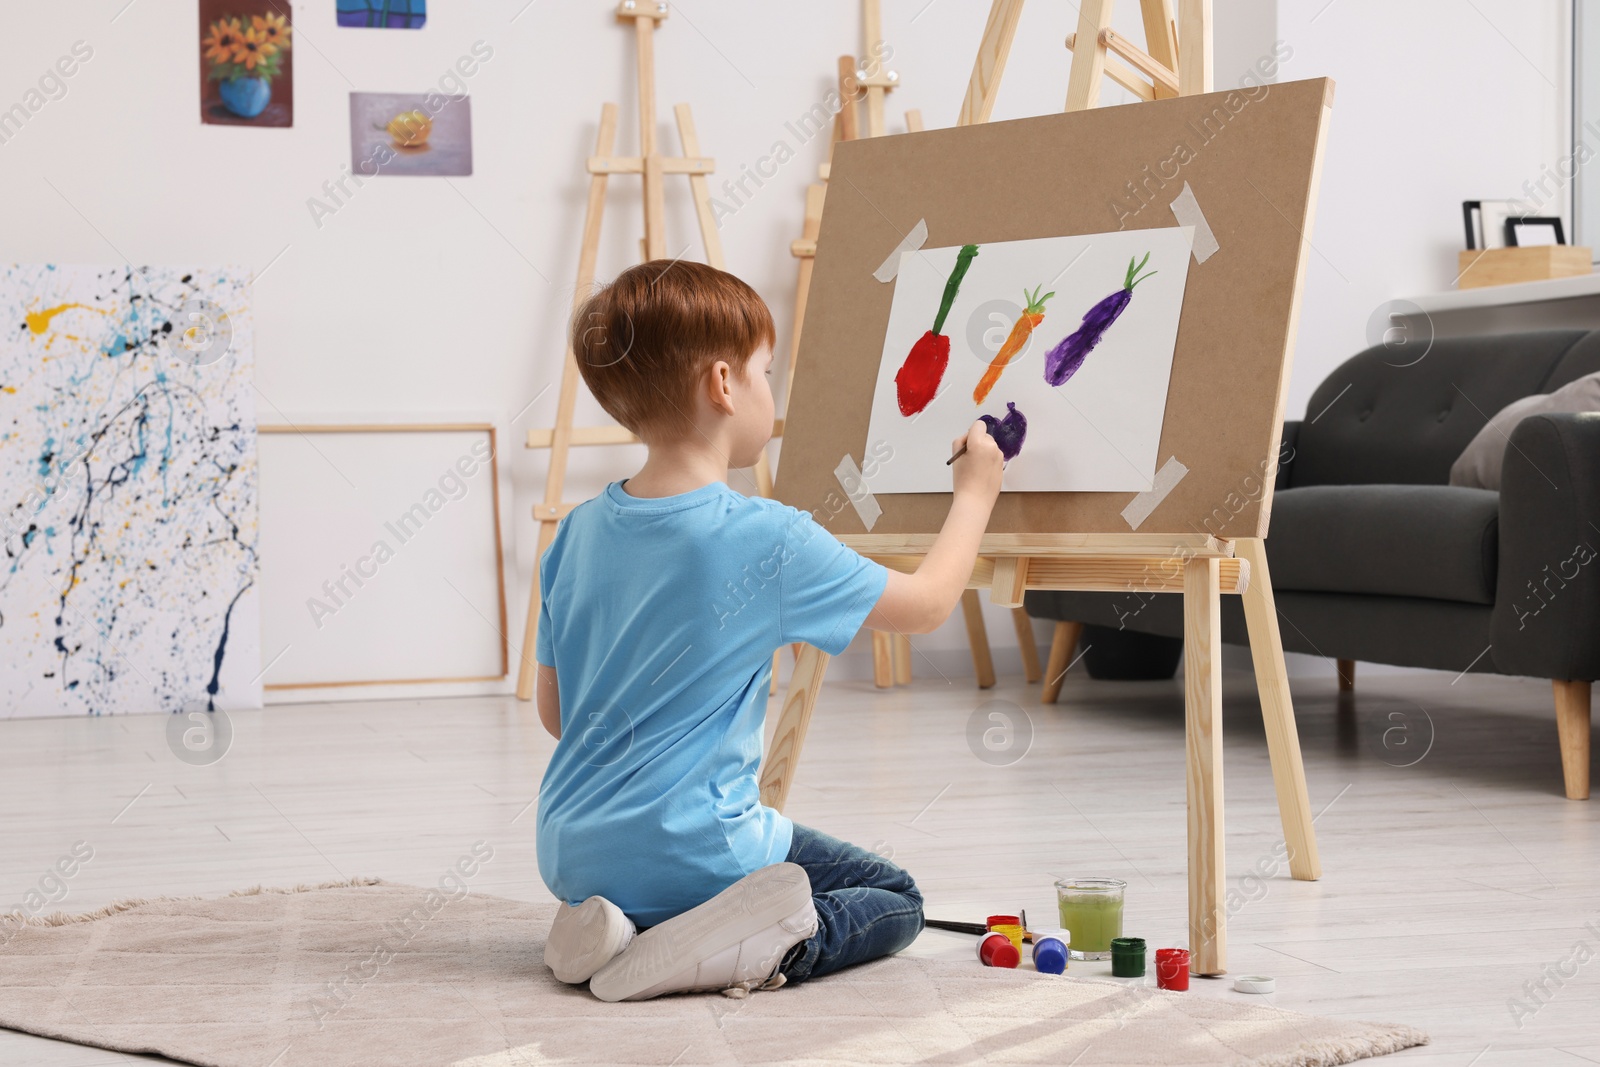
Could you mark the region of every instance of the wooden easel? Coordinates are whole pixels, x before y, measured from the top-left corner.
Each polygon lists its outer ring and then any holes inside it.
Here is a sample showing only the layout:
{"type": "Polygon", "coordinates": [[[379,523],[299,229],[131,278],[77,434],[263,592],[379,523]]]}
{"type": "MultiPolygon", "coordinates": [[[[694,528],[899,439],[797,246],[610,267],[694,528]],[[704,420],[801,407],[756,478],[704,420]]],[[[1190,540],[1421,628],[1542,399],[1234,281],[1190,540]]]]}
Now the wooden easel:
{"type": "MultiPolygon", "coordinates": [[[[665,235],[665,175],[687,175],[708,265],[725,270],[725,261],[710,201],[708,176],[714,172],[714,160],[702,156],[688,103],[680,103],[673,108],[683,153],[677,157],[664,156],[657,150],[654,34],[669,12],[667,3],[621,0],[616,10],[617,21],[634,26],[637,47],[636,60],[639,101],[639,156],[614,156],[618,116],[617,104],[603,104],[594,156],[586,162],[590,180],[573,309],[588,296],[594,283],[608,179],[612,174],[639,174],[643,178],[644,235],[641,241],[642,260],[670,258],[665,235]]],[[[532,700],[535,680],[534,653],[540,602],[538,559],[553,540],[559,521],[577,505],[563,500],[565,476],[571,447],[638,443],[638,438],[622,426],[573,427],[573,415],[580,379],[575,352],[567,345],[554,428],[529,430],[526,447],[551,449],[543,502],[533,508],[539,535],[516,693],[520,700],[532,700]]],[[[754,469],[758,493],[771,497],[773,480],[764,450],[754,469]]]]}
{"type": "MultiPolygon", "coordinates": [[[[868,60],[846,55],[838,59],[838,89],[844,104],[835,119],[834,142],[886,134],[885,96],[901,85],[897,71],[867,67],[868,60]],[[864,135],[858,118],[856,89],[862,92],[867,117],[864,135]]],[[[819,182],[808,187],[802,236],[791,244],[791,254],[799,260],[793,335],[788,368],[787,391],[792,389],[830,166],[827,162],[819,166],[819,182]]],[[[908,635],[871,632],[874,683],[879,688],[910,684],[912,678],[911,645],[908,635]]],[[[962,608],[978,687],[991,688],[997,681],[981,605],[975,590],[963,595],[962,608]]],[[[1030,617],[1018,607],[1012,611],[1027,682],[1038,681],[1042,675],[1030,617]]],[[[861,0],[865,54],[875,58],[883,41],[880,0],[861,0]]],[[[924,126],[920,110],[908,109],[904,115],[908,132],[919,132],[924,126]]],[[[778,672],[773,670],[774,692],[778,672]]]]}
{"type": "MultiPolygon", "coordinates": [[[[1221,725],[1220,595],[1242,595],[1248,624],[1262,712],[1292,877],[1308,881],[1321,874],[1263,542],[1260,538],[1220,539],[1207,534],[1126,533],[986,534],[968,588],[987,588],[994,603],[1016,607],[1028,589],[1126,591],[1134,581],[1149,590],[1184,594],[1189,926],[1192,971],[1218,975],[1226,970],[1226,930],[1221,725]]],[[[1207,92],[1211,83],[1210,0],[1180,0],[1180,20],[1175,28],[1170,0],[1140,0],[1149,51],[1136,50],[1110,28],[1114,0],[1082,0],[1066,109],[1093,107],[1103,75],[1138,83],[1137,77],[1106,54],[1111,50],[1153,78],[1134,94],[1146,99],[1207,92]]],[[[762,771],[762,801],[783,808],[829,656],[807,645],[798,660],[762,771]]],[[[962,125],[988,121],[1024,0],[994,0],[961,113],[962,125]]],[[[911,572],[935,540],[932,534],[842,535],[842,542],[890,567],[911,572]]],[[[1277,416],[1281,425],[1283,400],[1280,389],[1277,416]]]]}

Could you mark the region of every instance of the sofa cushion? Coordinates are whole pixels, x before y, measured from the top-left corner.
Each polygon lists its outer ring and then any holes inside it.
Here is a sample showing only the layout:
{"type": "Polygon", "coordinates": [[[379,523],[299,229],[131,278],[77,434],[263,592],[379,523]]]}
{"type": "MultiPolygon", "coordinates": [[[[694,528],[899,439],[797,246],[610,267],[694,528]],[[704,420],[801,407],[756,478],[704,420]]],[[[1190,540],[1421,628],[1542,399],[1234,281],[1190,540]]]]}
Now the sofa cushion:
{"type": "Polygon", "coordinates": [[[1278,590],[1418,597],[1486,605],[1494,604],[1498,547],[1498,493],[1439,485],[1314,485],[1275,493],[1266,546],[1273,587],[1278,590]]]}
{"type": "Polygon", "coordinates": [[[1299,431],[1290,482],[1291,486],[1375,484],[1447,484],[1451,465],[1494,413],[1521,397],[1551,391],[1593,369],[1600,356],[1600,331],[1539,331],[1513,334],[1434,339],[1421,357],[1408,350],[1402,355],[1380,345],[1360,353],[1334,370],[1315,390],[1306,406],[1306,419],[1299,431]]]}
{"type": "Polygon", "coordinates": [[[1450,485],[1499,490],[1505,453],[1513,431],[1523,419],[1536,414],[1560,412],[1600,412],[1600,371],[1579,378],[1550,393],[1536,394],[1513,402],[1497,412],[1472,440],[1451,468],[1450,485]]]}
{"type": "MultiPolygon", "coordinates": [[[[1275,594],[1283,650],[1311,655],[1440,670],[1508,673],[1504,665],[1495,661],[1501,645],[1489,650],[1493,607],[1429,599],[1283,591],[1275,594]]],[[[1032,617],[1073,621],[1176,637],[1183,635],[1183,596],[1176,594],[1138,594],[1131,592],[1029,592],[1024,605],[1032,617]]],[[[1239,596],[1221,597],[1223,639],[1229,644],[1248,644],[1248,632],[1239,596]]]]}

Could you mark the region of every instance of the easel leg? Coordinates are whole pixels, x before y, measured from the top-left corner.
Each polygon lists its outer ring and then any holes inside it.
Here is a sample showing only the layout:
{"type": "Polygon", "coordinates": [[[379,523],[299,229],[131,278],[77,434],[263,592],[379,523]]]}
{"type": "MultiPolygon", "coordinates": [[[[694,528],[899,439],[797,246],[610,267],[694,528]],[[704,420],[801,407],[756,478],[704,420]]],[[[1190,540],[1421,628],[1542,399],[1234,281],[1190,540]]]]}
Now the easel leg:
{"type": "Polygon", "coordinates": [[[1253,538],[1236,540],[1235,553],[1250,564],[1250,579],[1242,595],[1266,736],[1285,839],[1291,876],[1300,880],[1317,880],[1321,870],[1297,730],[1286,672],[1275,604],[1263,540],[1253,538]]]}
{"type": "Polygon", "coordinates": [[[1058,621],[1055,626],[1050,650],[1044,674],[1041,704],[1053,704],[1057,701],[1064,679],[1081,638],[1083,624],[1078,622],[1058,621]]]}
{"type": "Polygon", "coordinates": [[[891,655],[893,666],[894,682],[898,685],[909,685],[912,680],[911,658],[912,650],[909,636],[902,633],[897,633],[892,636],[891,655]]]}
{"type": "Polygon", "coordinates": [[[779,811],[783,809],[792,783],[795,769],[830,657],[813,646],[805,645],[799,654],[769,748],[763,763],[760,780],[760,796],[763,803],[779,811]]]}
{"type": "Polygon", "coordinates": [[[881,631],[871,631],[874,683],[877,688],[890,688],[894,683],[892,658],[891,635],[881,631]]]}
{"type": "Polygon", "coordinates": [[[1032,620],[1024,608],[1012,608],[1012,618],[1016,632],[1026,681],[1032,683],[1040,680],[1041,670],[1036,642],[1032,625],[1032,620]]]}
{"type": "Polygon", "coordinates": [[[1222,754],[1220,628],[1220,572],[1217,558],[1191,559],[1185,565],[1184,608],[1189,917],[1192,972],[1203,975],[1222,974],[1226,971],[1225,880],[1222,754]]]}
{"type": "Polygon", "coordinates": [[[967,589],[962,593],[961,604],[978,686],[981,690],[991,688],[997,683],[978,591],[974,589],[967,589]]]}
{"type": "MultiPolygon", "coordinates": [[[[540,602],[538,559],[553,539],[559,521],[549,517],[562,501],[572,430],[572,421],[580,376],[573,347],[568,343],[565,350],[543,502],[544,510],[534,512],[539,521],[538,546],[534,561],[534,574],[516,691],[517,698],[522,701],[533,700],[535,685],[535,642],[540,602]]],[[[572,305],[574,312],[590,289],[595,275],[605,203],[607,175],[603,172],[591,176],[577,276],[572,305]]],[[[602,108],[595,151],[597,157],[611,157],[615,145],[618,111],[616,104],[606,103],[602,108]]]]}

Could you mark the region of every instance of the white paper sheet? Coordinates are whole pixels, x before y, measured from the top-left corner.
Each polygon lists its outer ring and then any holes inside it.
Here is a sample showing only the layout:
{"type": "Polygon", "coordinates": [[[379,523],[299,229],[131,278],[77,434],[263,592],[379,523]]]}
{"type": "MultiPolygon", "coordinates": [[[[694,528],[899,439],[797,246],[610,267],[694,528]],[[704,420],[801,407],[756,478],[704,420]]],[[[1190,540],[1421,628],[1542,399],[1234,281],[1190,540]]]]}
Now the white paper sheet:
{"type": "Polygon", "coordinates": [[[925,248],[902,255],[874,395],[868,443],[887,442],[893,454],[872,477],[873,493],[949,492],[951,442],[982,414],[1005,417],[1009,401],[1028,418],[1023,450],[1006,467],[1004,491],[1146,491],[1152,488],[1172,362],[1194,234],[1192,226],[989,243],[973,258],[941,332],[951,339],[949,361],[934,399],[913,416],[900,413],[895,378],[917,341],[932,328],[959,246],[925,248]],[[1082,325],[1086,312],[1122,288],[1131,263],[1150,254],[1126,306],[1068,381],[1053,388],[1044,377],[1046,353],[1082,325]],[[973,391],[1025,307],[1024,289],[1055,293],[1044,304],[1044,316],[1019,354],[1012,358],[981,405],[973,402],[973,391]]]}

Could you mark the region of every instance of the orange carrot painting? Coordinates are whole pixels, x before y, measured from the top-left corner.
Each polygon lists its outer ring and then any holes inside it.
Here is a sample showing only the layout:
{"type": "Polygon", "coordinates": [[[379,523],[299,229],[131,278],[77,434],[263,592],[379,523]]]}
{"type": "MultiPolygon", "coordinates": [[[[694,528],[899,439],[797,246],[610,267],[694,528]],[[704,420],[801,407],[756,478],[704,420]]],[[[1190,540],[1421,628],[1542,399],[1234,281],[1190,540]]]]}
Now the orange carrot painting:
{"type": "Polygon", "coordinates": [[[973,394],[974,402],[981,405],[996,383],[1005,367],[1020,353],[1030,340],[1033,330],[1042,323],[1044,316],[1044,302],[1055,295],[1053,291],[1040,296],[1041,285],[1031,292],[1024,290],[1026,306],[1013,325],[1011,331],[975,388],[973,394]]]}

